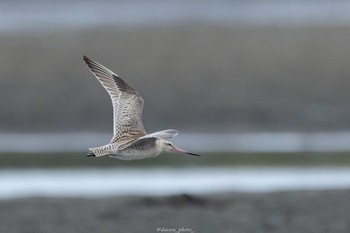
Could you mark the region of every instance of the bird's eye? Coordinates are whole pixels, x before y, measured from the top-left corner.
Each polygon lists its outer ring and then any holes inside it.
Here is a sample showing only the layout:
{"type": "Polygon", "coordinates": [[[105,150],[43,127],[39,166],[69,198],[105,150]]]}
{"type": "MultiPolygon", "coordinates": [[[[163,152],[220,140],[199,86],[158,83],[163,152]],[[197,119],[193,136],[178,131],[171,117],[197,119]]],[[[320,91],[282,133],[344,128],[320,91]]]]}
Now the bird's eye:
{"type": "Polygon", "coordinates": [[[169,145],[171,145],[171,143],[166,143],[169,145]]]}

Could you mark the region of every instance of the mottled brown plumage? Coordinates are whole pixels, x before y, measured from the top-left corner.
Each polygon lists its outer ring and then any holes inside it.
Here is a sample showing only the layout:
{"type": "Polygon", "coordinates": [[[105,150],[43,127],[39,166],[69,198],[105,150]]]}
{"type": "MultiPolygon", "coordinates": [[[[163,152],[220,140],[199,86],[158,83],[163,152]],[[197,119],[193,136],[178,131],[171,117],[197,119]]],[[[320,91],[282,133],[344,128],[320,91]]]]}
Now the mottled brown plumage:
{"type": "Polygon", "coordinates": [[[88,156],[98,157],[108,155],[117,158],[127,160],[140,159],[158,156],[162,152],[165,150],[181,152],[196,155],[175,147],[167,141],[178,134],[177,130],[165,130],[146,135],[142,120],[142,114],[144,101],[134,88],[109,69],[94,61],[85,56],[82,56],[85,62],[92,72],[109,94],[113,105],[113,122],[114,134],[109,144],[102,146],[88,149],[92,152],[88,156]]]}
{"type": "Polygon", "coordinates": [[[137,139],[147,134],[146,133],[142,121],[142,113],[144,101],[140,95],[136,92],[132,86],[127,83],[116,74],[105,67],[85,56],[84,55],[83,59],[97,79],[98,79],[109,94],[112,100],[114,117],[113,116],[114,124],[114,135],[110,142],[111,143],[123,144],[127,141],[131,141],[131,139],[137,139]]]}

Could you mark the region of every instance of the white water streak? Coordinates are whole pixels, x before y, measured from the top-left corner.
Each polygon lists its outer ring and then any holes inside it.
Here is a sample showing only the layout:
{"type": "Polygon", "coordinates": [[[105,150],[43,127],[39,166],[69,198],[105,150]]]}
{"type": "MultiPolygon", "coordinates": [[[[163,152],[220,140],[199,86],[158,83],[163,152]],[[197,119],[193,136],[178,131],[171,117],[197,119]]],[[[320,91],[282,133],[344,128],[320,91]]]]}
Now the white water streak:
{"type": "Polygon", "coordinates": [[[243,192],[263,192],[297,190],[324,189],[350,189],[350,168],[261,168],[242,168],[206,168],[170,169],[74,169],[42,170],[38,169],[28,170],[0,170],[0,199],[5,199],[34,196],[61,197],[100,197],[118,195],[166,195],[186,193],[199,194],[236,191],[243,192]]]}

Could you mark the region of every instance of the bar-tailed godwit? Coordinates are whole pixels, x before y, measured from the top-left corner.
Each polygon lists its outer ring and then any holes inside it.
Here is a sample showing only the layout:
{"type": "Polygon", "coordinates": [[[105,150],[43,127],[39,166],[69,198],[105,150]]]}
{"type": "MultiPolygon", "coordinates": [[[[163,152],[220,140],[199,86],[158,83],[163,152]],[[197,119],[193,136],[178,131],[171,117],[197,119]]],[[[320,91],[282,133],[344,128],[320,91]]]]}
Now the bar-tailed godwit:
{"type": "Polygon", "coordinates": [[[155,157],[166,151],[185,153],[191,155],[200,156],[197,154],[191,153],[182,149],[175,147],[169,140],[178,134],[178,130],[169,129],[149,134],[146,134],[142,121],[142,113],[144,101],[134,88],[109,69],[83,55],[83,58],[90,70],[99,81],[109,94],[112,101],[114,117],[113,115],[114,136],[108,144],[99,147],[89,148],[90,152],[87,156],[96,157],[107,156],[123,160],[131,160],[149,158],[155,157]]]}

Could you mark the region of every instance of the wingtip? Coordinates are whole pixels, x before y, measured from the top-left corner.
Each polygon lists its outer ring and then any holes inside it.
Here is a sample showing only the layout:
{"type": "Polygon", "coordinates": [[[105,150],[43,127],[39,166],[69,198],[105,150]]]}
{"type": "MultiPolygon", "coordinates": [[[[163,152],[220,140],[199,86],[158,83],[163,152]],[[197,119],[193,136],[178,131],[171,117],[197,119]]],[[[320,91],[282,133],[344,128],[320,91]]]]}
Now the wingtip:
{"type": "Polygon", "coordinates": [[[84,55],[83,54],[83,59],[85,63],[90,69],[91,71],[93,70],[91,70],[94,65],[95,62],[96,64],[96,62],[92,60],[88,57],[84,55]]]}
{"type": "Polygon", "coordinates": [[[173,132],[173,136],[174,134],[173,138],[174,137],[178,135],[179,131],[175,129],[171,129],[173,132]]]}
{"type": "Polygon", "coordinates": [[[88,56],[83,55],[83,60],[86,62],[91,60],[87,57],[88,56]]]}

